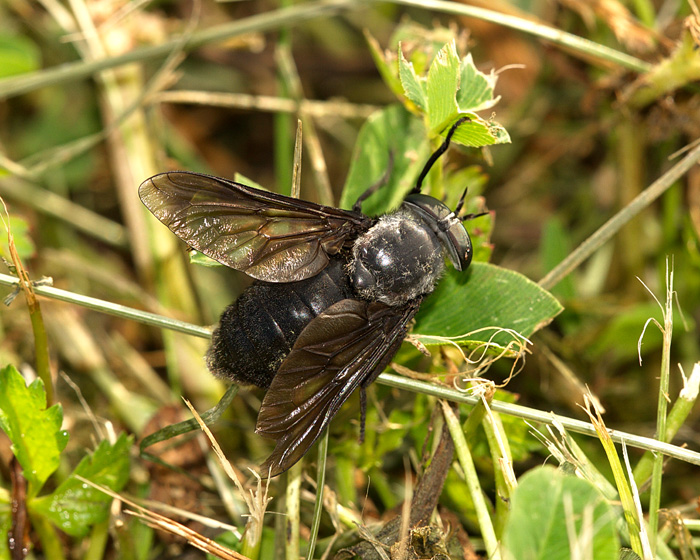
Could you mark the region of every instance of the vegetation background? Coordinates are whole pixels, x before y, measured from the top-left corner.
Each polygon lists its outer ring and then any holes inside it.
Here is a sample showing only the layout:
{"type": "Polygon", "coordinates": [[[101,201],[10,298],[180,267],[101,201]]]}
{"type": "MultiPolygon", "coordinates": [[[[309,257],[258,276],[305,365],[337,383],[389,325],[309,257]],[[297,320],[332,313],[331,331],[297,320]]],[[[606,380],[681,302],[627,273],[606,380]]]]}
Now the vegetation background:
{"type": "MultiPolygon", "coordinates": [[[[604,408],[607,427],[653,438],[665,413],[658,383],[668,383],[669,408],[677,402],[684,380],[700,357],[697,323],[700,317],[700,173],[685,148],[700,138],[700,13],[695,2],[636,0],[484,2],[369,2],[345,0],[289,5],[285,2],[32,2],[9,0],[0,5],[0,186],[17,250],[32,279],[50,276],[60,289],[209,326],[246,283],[242,274],[190,265],[180,243],[150,218],[135,194],[142,179],[173,167],[231,177],[238,173],[279,192],[290,193],[296,116],[304,119],[303,198],[330,203],[340,199],[360,127],[373,111],[397,100],[377,70],[367,38],[392,51],[398,29],[406,44],[454,36],[484,73],[496,71],[499,103],[489,111],[508,132],[512,142],[477,151],[452,149],[448,157],[452,168],[467,168],[491,215],[491,262],[539,281],[619,211],[623,225],[608,241],[597,241],[571,274],[545,284],[566,309],[535,337],[524,367],[497,398],[587,421],[582,406],[587,387],[604,408]],[[635,199],[685,157],[692,160],[657,200],[645,200],[637,214],[635,199]],[[539,24],[590,40],[579,43],[538,29],[539,24]],[[670,268],[673,272],[673,324],[666,303],[670,268]]],[[[123,451],[130,446],[118,434],[142,436],[186,418],[180,394],[205,411],[217,402],[224,388],[207,373],[202,357],[208,341],[42,297],[43,327],[19,298],[1,313],[0,365],[12,364],[28,377],[45,366],[55,375],[52,402],[60,402],[69,441],[44,492],[54,491],[98,440],[108,439],[123,451]]],[[[434,398],[377,386],[371,394],[372,422],[385,427],[357,452],[356,409],[341,415],[330,452],[337,460],[326,482],[335,504],[326,503],[317,555],[356,534],[348,519],[369,522],[394,513],[413,486],[403,456],[420,472],[423,429],[433,417],[434,398]]],[[[184,447],[166,450],[161,458],[195,475],[193,479],[142,460],[133,447],[128,492],[210,517],[221,517],[241,529],[246,523],[241,498],[222,491],[221,473],[195,439],[184,447]]],[[[136,536],[127,538],[103,519],[63,537],[41,524],[35,511],[30,536],[37,557],[146,557],[202,554],[127,521],[136,536]]],[[[242,390],[214,432],[243,479],[254,481],[243,467],[256,465],[270,448],[252,433],[261,393],[242,390]]],[[[692,518],[700,488],[697,465],[671,459],[650,507],[656,517],[660,506],[692,518]]],[[[476,541],[460,544],[462,557],[482,548],[480,525],[457,468],[450,472],[441,500],[443,527],[463,527],[476,541]]],[[[549,453],[519,420],[504,416],[517,475],[545,462],[549,453]]],[[[484,492],[495,505],[497,474],[482,433],[469,440],[484,492]]],[[[309,539],[315,486],[298,472],[296,490],[302,493],[298,538],[309,539]]],[[[591,464],[612,481],[615,473],[598,439],[576,436],[591,464]]],[[[697,412],[690,412],[696,393],[674,432],[676,442],[698,449],[697,412]]],[[[0,444],[5,532],[8,528],[12,467],[10,445],[0,444]]],[[[690,534],[661,520],[662,534],[676,550],[698,556],[690,534]]],[[[498,383],[507,378],[512,364],[504,359],[484,374],[498,383]]],[[[275,480],[269,495],[289,499],[289,480],[275,480]]],[[[456,356],[437,353],[443,371],[456,356]]],[[[642,487],[644,510],[649,513],[649,488],[642,487]]],[[[642,453],[629,450],[634,466],[642,453]]],[[[273,537],[273,516],[264,519],[273,537]]],[[[279,554],[256,549],[261,558],[279,554]]]]}

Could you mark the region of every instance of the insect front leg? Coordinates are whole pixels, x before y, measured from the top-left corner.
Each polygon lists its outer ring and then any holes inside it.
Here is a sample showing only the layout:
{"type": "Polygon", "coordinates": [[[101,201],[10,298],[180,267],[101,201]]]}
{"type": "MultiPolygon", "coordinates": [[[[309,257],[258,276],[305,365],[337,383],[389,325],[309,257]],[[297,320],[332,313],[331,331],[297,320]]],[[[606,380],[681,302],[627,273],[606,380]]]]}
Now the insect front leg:
{"type": "Polygon", "coordinates": [[[361,212],[361,206],[363,201],[387,184],[393,170],[394,160],[393,151],[389,151],[389,159],[386,171],[378,181],[373,184],[360,195],[353,206],[352,211],[361,212]]]}

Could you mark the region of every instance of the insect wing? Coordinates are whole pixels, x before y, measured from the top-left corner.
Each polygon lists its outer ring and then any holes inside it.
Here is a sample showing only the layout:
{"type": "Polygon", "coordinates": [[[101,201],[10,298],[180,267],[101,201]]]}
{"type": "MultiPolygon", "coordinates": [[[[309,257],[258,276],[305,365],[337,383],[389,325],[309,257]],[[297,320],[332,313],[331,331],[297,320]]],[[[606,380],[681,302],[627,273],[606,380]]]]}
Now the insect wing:
{"type": "Polygon", "coordinates": [[[333,305],[313,320],[300,334],[293,348],[278,370],[265,396],[258,417],[256,432],[277,441],[273,452],[260,469],[261,474],[275,476],[292,466],[305,454],[355,389],[360,385],[365,386],[375,379],[394,356],[407,332],[409,322],[418,309],[420,301],[415,300],[402,307],[392,307],[382,303],[345,299],[333,305]]]}
{"type": "Polygon", "coordinates": [[[240,270],[254,278],[270,282],[291,282],[311,277],[319,273],[329,262],[328,256],[335,254],[360,233],[367,230],[374,221],[358,212],[341,210],[264,191],[212,176],[185,172],[169,172],[154,176],[141,184],[139,194],[144,205],[173,232],[192,247],[224,265],[240,270]]]}

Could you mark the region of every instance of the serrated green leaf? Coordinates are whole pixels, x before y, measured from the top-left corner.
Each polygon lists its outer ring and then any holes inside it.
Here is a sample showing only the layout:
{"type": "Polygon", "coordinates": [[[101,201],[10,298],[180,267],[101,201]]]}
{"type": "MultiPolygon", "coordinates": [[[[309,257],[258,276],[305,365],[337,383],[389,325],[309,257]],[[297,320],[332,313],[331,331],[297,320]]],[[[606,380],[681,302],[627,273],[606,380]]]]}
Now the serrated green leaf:
{"type": "Polygon", "coordinates": [[[407,61],[401,50],[401,45],[399,45],[398,55],[399,57],[399,74],[404,93],[408,99],[415,103],[424,113],[427,109],[427,100],[425,91],[423,81],[416,73],[412,63],[407,61]]]}
{"type": "Polygon", "coordinates": [[[400,105],[396,104],[375,113],[368,118],[359,133],[347,179],[340,200],[340,208],[351,208],[360,195],[376,182],[389,170],[391,153],[393,157],[393,164],[388,182],[376,193],[363,202],[362,211],[369,215],[378,215],[397,207],[412,187],[428,156],[428,144],[423,127],[419,121],[400,105]]]}
{"type": "Polygon", "coordinates": [[[512,337],[504,333],[498,334],[492,339],[495,329],[463,336],[478,329],[489,327],[513,330],[527,337],[551,321],[562,309],[560,303],[548,292],[521,274],[486,263],[473,262],[467,272],[461,273],[450,267],[434,291],[421,306],[412,333],[417,338],[426,344],[436,344],[441,342],[432,337],[460,337],[458,343],[468,345],[470,341],[489,341],[503,345],[511,341],[512,337]]]}
{"type": "Polygon", "coordinates": [[[12,441],[12,451],[22,467],[24,476],[28,482],[28,494],[30,498],[36,495],[48,478],[59,467],[60,455],[67,442],[67,434],[61,430],[62,418],[62,410],[60,405],[55,405],[47,409],[43,383],[38,379],[27,387],[24,379],[14,367],[10,365],[0,371],[0,426],[12,441]]]}
{"type": "Polygon", "coordinates": [[[551,467],[541,467],[526,473],[520,480],[511,502],[511,511],[503,535],[504,558],[508,560],[567,560],[585,553],[587,558],[594,560],[606,560],[617,557],[619,550],[619,540],[614,527],[618,519],[610,505],[590,482],[573,476],[567,476],[551,467]],[[574,553],[571,543],[585,531],[590,531],[590,535],[585,535],[575,546],[578,554],[574,553]],[[568,525],[575,528],[575,535],[570,534],[568,525]]]}
{"type": "Polygon", "coordinates": [[[475,112],[488,109],[497,104],[501,97],[493,97],[496,80],[495,74],[487,75],[479,71],[474,64],[471,53],[462,59],[460,66],[460,86],[456,96],[458,107],[461,112],[475,112]]]}
{"type": "Polygon", "coordinates": [[[443,130],[445,133],[457,118],[464,116],[468,116],[472,122],[466,122],[460,126],[455,132],[452,138],[454,142],[470,147],[478,148],[496,143],[496,139],[491,132],[490,126],[487,122],[472,113],[465,115],[457,115],[453,120],[446,124],[443,130]]]}
{"type": "Polygon", "coordinates": [[[509,134],[503,126],[495,122],[489,121],[487,125],[489,129],[491,135],[495,140],[495,144],[511,143],[511,139],[509,134]]]}
{"type": "Polygon", "coordinates": [[[37,70],[40,66],[40,51],[34,42],[25,36],[0,35],[0,60],[3,62],[0,65],[0,78],[21,74],[37,70]]]}
{"type": "Polygon", "coordinates": [[[429,130],[434,133],[442,132],[448,121],[455,121],[454,116],[460,111],[456,101],[456,96],[459,85],[459,70],[460,62],[454,41],[450,41],[438,53],[431,64],[428,74],[426,86],[429,130]]]}
{"type": "Polygon", "coordinates": [[[129,477],[129,448],[131,444],[131,438],[122,433],[113,446],[106,439],[101,442],[93,454],[85,456],[68,478],[51,494],[32,500],[30,506],[32,513],[45,516],[64,532],[77,537],[86,535],[92,525],[107,519],[112,498],[99,490],[79,480],[78,476],[117,492],[123,488],[129,477]]]}

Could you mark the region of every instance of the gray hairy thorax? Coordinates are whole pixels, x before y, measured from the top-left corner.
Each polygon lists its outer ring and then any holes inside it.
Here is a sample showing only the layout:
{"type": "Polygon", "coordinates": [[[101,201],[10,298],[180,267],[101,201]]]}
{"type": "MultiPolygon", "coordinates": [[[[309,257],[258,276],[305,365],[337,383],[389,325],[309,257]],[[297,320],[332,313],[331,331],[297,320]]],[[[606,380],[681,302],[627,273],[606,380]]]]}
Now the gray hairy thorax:
{"type": "Polygon", "coordinates": [[[382,302],[392,306],[402,305],[420,296],[432,292],[445,267],[442,244],[430,226],[412,211],[404,207],[393,213],[380,217],[377,223],[355,241],[352,251],[353,255],[348,272],[353,286],[361,297],[369,300],[382,302]]]}

